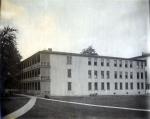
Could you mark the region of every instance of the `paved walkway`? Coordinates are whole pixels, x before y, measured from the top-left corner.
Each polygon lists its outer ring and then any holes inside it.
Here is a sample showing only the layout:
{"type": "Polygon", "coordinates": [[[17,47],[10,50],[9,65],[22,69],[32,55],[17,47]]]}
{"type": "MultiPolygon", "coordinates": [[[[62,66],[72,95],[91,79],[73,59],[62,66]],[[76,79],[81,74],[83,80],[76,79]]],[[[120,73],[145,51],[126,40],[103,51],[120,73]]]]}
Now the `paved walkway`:
{"type": "Polygon", "coordinates": [[[29,99],[28,104],[27,102],[24,106],[17,110],[9,114],[2,118],[5,119],[13,119],[17,118],[21,116],[27,112],[34,106],[36,101],[36,97],[32,96],[22,95],[20,96],[25,96],[30,98],[30,101],[29,99]]]}

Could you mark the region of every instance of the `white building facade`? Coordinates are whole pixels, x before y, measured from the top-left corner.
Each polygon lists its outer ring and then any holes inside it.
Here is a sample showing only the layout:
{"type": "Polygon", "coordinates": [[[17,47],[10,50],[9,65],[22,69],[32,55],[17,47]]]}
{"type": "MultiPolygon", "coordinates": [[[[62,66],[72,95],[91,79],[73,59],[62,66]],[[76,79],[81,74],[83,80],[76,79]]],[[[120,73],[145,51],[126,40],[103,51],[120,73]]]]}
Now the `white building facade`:
{"type": "Polygon", "coordinates": [[[37,95],[46,96],[44,95],[53,96],[77,96],[100,95],[146,95],[146,88],[147,72],[146,70],[147,64],[146,60],[133,58],[123,58],[103,56],[97,56],[85,55],[73,53],[60,52],[52,51],[51,49],[46,51],[41,51],[37,53],[25,60],[21,64],[21,73],[22,91],[26,93],[37,95]]]}

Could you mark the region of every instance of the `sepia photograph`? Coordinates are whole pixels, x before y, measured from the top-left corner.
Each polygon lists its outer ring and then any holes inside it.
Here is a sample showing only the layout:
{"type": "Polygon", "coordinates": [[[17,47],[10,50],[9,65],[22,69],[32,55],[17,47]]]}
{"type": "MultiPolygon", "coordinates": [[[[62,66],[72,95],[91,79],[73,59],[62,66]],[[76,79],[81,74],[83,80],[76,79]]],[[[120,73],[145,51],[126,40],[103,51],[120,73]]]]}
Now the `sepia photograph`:
{"type": "Polygon", "coordinates": [[[150,0],[0,0],[0,119],[150,119],[150,0]]]}

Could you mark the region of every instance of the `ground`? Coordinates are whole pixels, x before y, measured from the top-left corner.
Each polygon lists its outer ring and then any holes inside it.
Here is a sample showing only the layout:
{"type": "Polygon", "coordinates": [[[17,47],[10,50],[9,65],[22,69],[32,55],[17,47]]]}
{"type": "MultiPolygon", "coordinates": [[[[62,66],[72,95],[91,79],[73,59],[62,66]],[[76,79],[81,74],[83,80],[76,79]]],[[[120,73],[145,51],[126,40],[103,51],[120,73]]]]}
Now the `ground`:
{"type": "Polygon", "coordinates": [[[15,111],[16,110],[20,108],[24,105],[29,101],[29,98],[21,96],[13,95],[11,97],[9,96],[5,97],[1,97],[2,101],[2,116],[3,116],[15,111]]]}
{"type": "MultiPolygon", "coordinates": [[[[18,118],[21,119],[149,119],[150,115],[150,112],[134,111],[126,110],[114,109],[95,107],[84,106],[82,105],[69,104],[58,102],[53,102],[48,100],[38,99],[37,100],[35,105],[29,112],[18,118]]],[[[149,98],[150,100],[150,97],[144,96],[97,96],[95,97],[50,97],[53,98],[63,100],[71,101],[82,102],[86,103],[103,105],[116,106],[133,108],[144,109],[150,109],[150,107],[148,106],[150,103],[149,98]]]]}

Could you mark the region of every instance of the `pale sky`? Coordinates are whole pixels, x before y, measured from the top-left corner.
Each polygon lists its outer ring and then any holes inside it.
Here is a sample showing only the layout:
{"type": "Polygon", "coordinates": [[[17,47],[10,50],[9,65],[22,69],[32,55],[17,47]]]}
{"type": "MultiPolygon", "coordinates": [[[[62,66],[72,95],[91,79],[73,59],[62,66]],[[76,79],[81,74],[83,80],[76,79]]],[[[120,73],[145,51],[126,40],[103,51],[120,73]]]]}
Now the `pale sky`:
{"type": "Polygon", "coordinates": [[[2,16],[1,25],[9,25],[14,27],[18,29],[17,38],[18,48],[24,59],[36,52],[46,49],[51,48],[56,51],[69,52],[73,52],[78,53],[82,51],[82,49],[87,47],[91,45],[95,48],[99,55],[111,56],[122,57],[133,57],[139,55],[143,52],[148,52],[150,44],[148,41],[148,35],[149,11],[148,0],[2,0],[2,16]]]}

